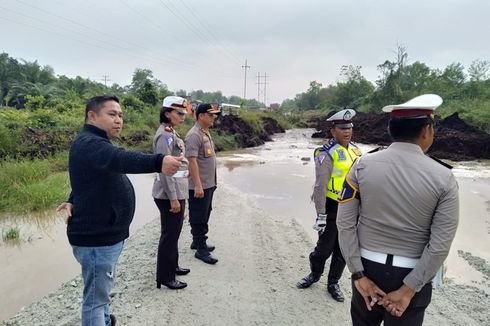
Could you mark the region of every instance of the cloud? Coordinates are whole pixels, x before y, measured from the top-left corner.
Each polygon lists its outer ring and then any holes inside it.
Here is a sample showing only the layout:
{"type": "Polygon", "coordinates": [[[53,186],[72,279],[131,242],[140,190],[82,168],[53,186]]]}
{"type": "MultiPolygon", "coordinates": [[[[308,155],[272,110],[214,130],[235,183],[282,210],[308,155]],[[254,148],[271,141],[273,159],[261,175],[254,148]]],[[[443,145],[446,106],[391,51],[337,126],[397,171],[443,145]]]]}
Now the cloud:
{"type": "Polygon", "coordinates": [[[148,68],[173,90],[186,89],[222,90],[225,95],[243,95],[244,71],[242,67],[246,58],[251,67],[248,73],[248,97],[257,98],[256,75],[268,73],[268,102],[279,102],[307,89],[310,81],[317,80],[325,85],[336,81],[342,65],[360,65],[365,76],[373,82],[377,76],[376,66],[388,59],[394,59],[397,44],[406,46],[411,62],[421,61],[433,68],[443,68],[453,62],[460,62],[467,67],[475,59],[489,59],[490,45],[481,37],[489,27],[487,14],[490,10],[490,3],[484,0],[410,1],[367,0],[321,1],[305,0],[301,1],[215,0],[204,1],[190,0],[167,0],[55,1],[4,0],[0,6],[0,27],[2,31],[0,38],[2,50],[16,57],[51,65],[57,73],[100,79],[102,75],[109,75],[112,82],[128,84],[135,68],[148,68]]]}

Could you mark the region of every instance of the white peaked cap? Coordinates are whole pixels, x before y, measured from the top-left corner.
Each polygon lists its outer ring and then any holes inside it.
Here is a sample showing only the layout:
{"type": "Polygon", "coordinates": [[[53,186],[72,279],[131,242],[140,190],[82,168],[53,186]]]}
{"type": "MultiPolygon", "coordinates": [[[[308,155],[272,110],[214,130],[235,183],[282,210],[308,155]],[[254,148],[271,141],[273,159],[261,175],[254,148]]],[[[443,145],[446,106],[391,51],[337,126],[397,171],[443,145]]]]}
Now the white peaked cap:
{"type": "Polygon", "coordinates": [[[178,110],[185,113],[186,111],[187,104],[187,100],[184,98],[177,96],[166,96],[163,101],[162,106],[166,108],[170,108],[178,110]]]}
{"type": "Polygon", "coordinates": [[[351,128],[354,126],[351,122],[352,118],[356,115],[356,111],[352,109],[344,109],[334,114],[325,121],[333,122],[332,123],[332,124],[341,128],[351,128]]]}
{"type": "Polygon", "coordinates": [[[433,111],[439,106],[443,103],[443,99],[439,95],[433,94],[425,94],[416,97],[402,104],[390,105],[383,107],[382,111],[390,113],[395,110],[428,110],[433,111]]]}

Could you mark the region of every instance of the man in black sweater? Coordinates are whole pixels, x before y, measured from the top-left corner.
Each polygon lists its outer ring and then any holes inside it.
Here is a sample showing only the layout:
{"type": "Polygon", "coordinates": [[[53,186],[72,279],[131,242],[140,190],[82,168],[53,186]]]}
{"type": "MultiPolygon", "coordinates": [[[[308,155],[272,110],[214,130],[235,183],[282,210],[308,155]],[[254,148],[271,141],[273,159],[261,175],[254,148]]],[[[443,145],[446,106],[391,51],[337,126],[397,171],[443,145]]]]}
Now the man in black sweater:
{"type": "Polygon", "coordinates": [[[133,187],[125,173],[144,173],[161,172],[166,175],[173,175],[181,165],[182,157],[164,156],[160,154],[146,154],[130,151],[114,146],[109,139],[119,137],[123,124],[123,114],[117,96],[95,96],[87,102],[85,113],[85,126],[71,146],[69,157],[69,174],[72,191],[67,202],[57,208],[64,213],[67,224],[67,234],[75,257],[81,265],[84,284],[82,311],[82,325],[115,325],[115,316],[109,313],[109,295],[114,282],[117,260],[122,250],[124,241],[129,235],[129,227],[135,211],[135,196],[133,187]]]}

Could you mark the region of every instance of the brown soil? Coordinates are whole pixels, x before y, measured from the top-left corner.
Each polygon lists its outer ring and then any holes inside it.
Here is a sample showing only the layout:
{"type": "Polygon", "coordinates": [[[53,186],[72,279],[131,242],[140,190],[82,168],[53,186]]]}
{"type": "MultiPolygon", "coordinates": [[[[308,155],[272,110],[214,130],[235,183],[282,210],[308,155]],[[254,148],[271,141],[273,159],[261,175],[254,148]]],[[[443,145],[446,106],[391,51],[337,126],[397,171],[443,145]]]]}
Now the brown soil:
{"type": "MultiPolygon", "coordinates": [[[[481,159],[490,159],[490,134],[480,130],[473,126],[469,125],[459,118],[458,113],[455,113],[443,119],[436,117],[435,131],[436,136],[429,153],[437,158],[459,161],[481,159]]],[[[359,143],[366,143],[382,145],[389,145],[391,142],[387,129],[389,119],[387,114],[379,114],[358,112],[354,120],[354,140],[359,143]]],[[[320,131],[313,134],[312,138],[323,138],[327,137],[326,131],[329,125],[325,120],[331,113],[327,115],[314,117],[310,121],[311,125],[320,131]]]]}
{"type": "Polygon", "coordinates": [[[220,118],[217,122],[214,129],[220,134],[230,134],[234,136],[240,148],[253,147],[261,145],[267,141],[271,141],[270,135],[277,133],[284,132],[284,128],[280,127],[276,120],[267,117],[261,118],[263,123],[263,130],[259,131],[255,130],[240,117],[233,115],[227,115],[220,118]]]}

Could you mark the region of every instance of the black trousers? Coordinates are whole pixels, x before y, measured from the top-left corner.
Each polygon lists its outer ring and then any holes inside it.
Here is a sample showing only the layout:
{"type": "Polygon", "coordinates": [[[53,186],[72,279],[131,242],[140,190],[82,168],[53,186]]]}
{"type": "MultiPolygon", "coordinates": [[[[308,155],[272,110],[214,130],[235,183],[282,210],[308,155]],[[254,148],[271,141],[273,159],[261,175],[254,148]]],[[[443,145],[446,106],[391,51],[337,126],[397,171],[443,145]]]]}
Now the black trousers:
{"type": "Polygon", "coordinates": [[[204,189],[204,198],[194,198],[194,190],[189,190],[189,220],[191,227],[191,233],[193,237],[193,241],[199,250],[200,249],[206,248],[206,244],[208,229],[208,224],[210,216],[212,209],[212,204],[213,196],[216,187],[204,189]]]}
{"type": "Polygon", "coordinates": [[[161,226],[161,234],[158,248],[156,276],[156,281],[161,283],[170,281],[175,279],[175,272],[178,265],[178,242],[182,228],[185,208],[185,200],[179,200],[181,207],[180,213],[172,213],[169,211],[171,207],[170,200],[160,199],[154,199],[154,200],[160,212],[161,226]]]}
{"type": "Polygon", "coordinates": [[[327,197],[326,205],[327,223],[323,232],[319,232],[319,237],[313,252],[311,252],[309,256],[311,272],[318,275],[323,274],[326,260],[332,255],[328,277],[327,284],[336,284],[340,279],[346,264],[341,252],[338,240],[338,232],[336,224],[336,220],[338,204],[337,202],[327,197]]]}
{"type": "MultiPolygon", "coordinates": [[[[401,317],[397,317],[393,316],[382,307],[375,305],[371,311],[367,310],[364,299],[352,283],[351,317],[354,326],[363,326],[380,325],[383,321],[385,326],[417,326],[423,324],[425,310],[431,301],[432,287],[431,283],[426,284],[412,299],[409,305],[401,317]]],[[[412,269],[391,266],[391,263],[383,264],[370,261],[362,258],[363,265],[365,274],[384,291],[387,293],[399,289],[403,284],[403,279],[412,269]]]]}

